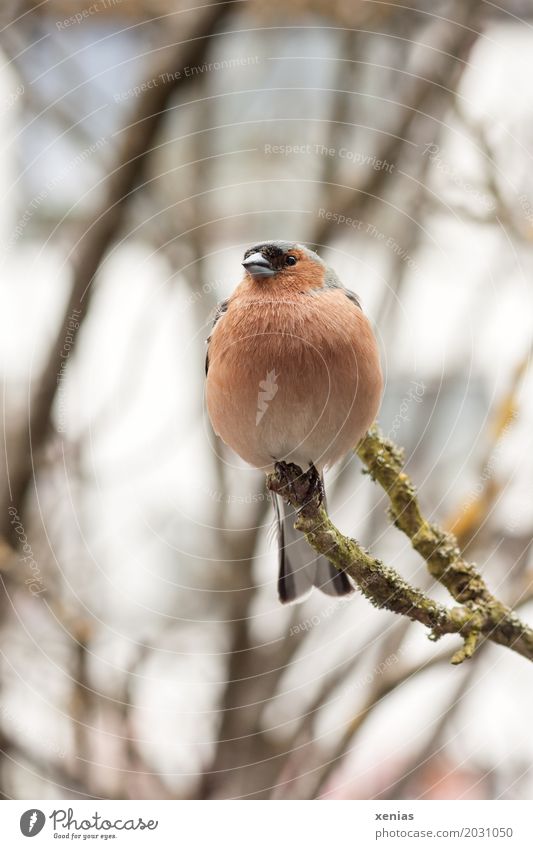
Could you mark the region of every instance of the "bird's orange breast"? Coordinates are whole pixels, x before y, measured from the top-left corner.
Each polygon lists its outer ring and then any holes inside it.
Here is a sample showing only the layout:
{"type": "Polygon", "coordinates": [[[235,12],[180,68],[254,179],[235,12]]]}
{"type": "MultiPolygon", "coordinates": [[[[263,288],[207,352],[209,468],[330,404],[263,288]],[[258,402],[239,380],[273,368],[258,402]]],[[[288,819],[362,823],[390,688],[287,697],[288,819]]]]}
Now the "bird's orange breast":
{"type": "Polygon", "coordinates": [[[237,290],[229,302],[227,311],[214,327],[209,347],[209,367],[206,390],[207,407],[214,429],[243,459],[257,467],[270,468],[275,460],[289,460],[303,467],[313,462],[318,468],[332,464],[356,444],[375,418],[381,397],[382,381],[377,347],[370,325],[360,309],[339,289],[321,289],[311,292],[286,291],[270,298],[263,290],[258,295],[246,290],[237,290]]]}

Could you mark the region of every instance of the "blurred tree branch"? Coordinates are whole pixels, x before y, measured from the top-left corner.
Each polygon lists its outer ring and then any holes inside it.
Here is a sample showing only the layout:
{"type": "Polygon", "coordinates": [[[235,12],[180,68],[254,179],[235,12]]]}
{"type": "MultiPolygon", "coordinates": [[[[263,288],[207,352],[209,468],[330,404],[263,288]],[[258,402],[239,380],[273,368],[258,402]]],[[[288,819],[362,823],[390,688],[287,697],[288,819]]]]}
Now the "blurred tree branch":
{"type": "Polygon", "coordinates": [[[474,679],[479,674],[480,660],[486,653],[487,644],[484,644],[466,668],[463,677],[459,679],[448,696],[446,706],[440,711],[438,719],[429,738],[413,755],[401,775],[393,784],[380,793],[380,798],[394,799],[403,798],[409,798],[407,794],[412,793],[411,786],[432,759],[438,756],[442,747],[442,739],[449,725],[459,709],[464,706],[464,701],[475,686],[474,679]]]}
{"type": "Polygon", "coordinates": [[[293,749],[297,753],[306,744],[310,744],[309,757],[299,767],[299,775],[291,775],[291,764],[280,774],[273,797],[286,798],[291,784],[296,784],[296,793],[292,792],[290,798],[314,798],[320,794],[330,776],[334,773],[351,750],[355,739],[373,712],[388,695],[417,676],[447,659],[447,651],[436,654],[423,663],[403,664],[399,661],[404,651],[403,644],[411,624],[405,617],[394,623],[387,638],[380,643],[378,656],[372,664],[371,681],[365,688],[363,704],[355,710],[352,718],[324,762],[317,766],[314,751],[313,731],[319,711],[327,705],[327,701],[335,690],[348,680],[352,691],[354,680],[353,675],[358,666],[368,655],[367,651],[358,652],[348,663],[342,663],[326,677],[303,717],[293,749]]]}
{"type": "Polygon", "coordinates": [[[417,675],[442,663],[445,659],[444,653],[435,655],[422,664],[416,663],[406,668],[396,669],[392,666],[386,669],[381,675],[376,677],[372,686],[368,688],[363,705],[357,712],[349,723],[326,763],[315,778],[314,785],[309,798],[318,798],[323,791],[328,780],[351,750],[354,739],[374,710],[386,696],[409,681],[413,676],[417,675]]]}
{"type": "MultiPolygon", "coordinates": [[[[26,497],[51,428],[52,412],[64,360],[62,356],[67,336],[72,338],[69,354],[73,353],[80,329],[88,313],[95,277],[102,262],[121,229],[126,211],[142,181],[149,159],[172,97],[183,82],[181,75],[175,72],[186,66],[202,65],[213,41],[233,5],[225,0],[218,0],[208,6],[183,13],[185,23],[178,42],[157,52],[157,58],[146,75],[158,79],[158,85],[147,89],[137,98],[135,115],[124,129],[114,165],[107,176],[102,204],[74,246],[71,261],[72,286],[42,373],[31,394],[25,420],[20,422],[14,432],[4,434],[6,468],[0,495],[0,537],[16,546],[8,511],[9,504],[14,505],[22,516],[26,497]],[[76,330],[72,331],[72,317],[75,317],[76,330]]],[[[2,554],[9,555],[9,546],[4,545],[2,554]]],[[[8,756],[4,754],[4,764],[8,756]]]]}
{"type": "Polygon", "coordinates": [[[220,1],[195,10],[190,27],[182,33],[182,40],[171,48],[165,48],[147,74],[161,81],[159,85],[149,88],[138,97],[136,113],[124,131],[115,166],[108,175],[105,196],[100,208],[75,245],[72,263],[72,288],[43,372],[29,405],[27,421],[13,436],[7,451],[8,467],[0,504],[4,505],[0,517],[0,534],[9,539],[11,530],[7,510],[8,503],[16,504],[20,512],[34,472],[35,456],[45,442],[50,430],[52,406],[56,395],[62,362],[61,355],[69,329],[70,317],[75,315],[78,327],[73,336],[72,351],[89,307],[94,278],[105,255],[120,230],[126,209],[141,182],[154,141],[165,118],[166,110],[175,91],[183,82],[175,72],[183,67],[202,64],[214,36],[231,10],[231,2],[220,1]]]}
{"type": "Polygon", "coordinates": [[[413,484],[403,469],[403,453],[389,440],[384,438],[377,427],[373,427],[357,447],[357,453],[373,479],[380,483],[389,496],[391,516],[395,525],[409,537],[414,548],[424,559],[431,575],[445,586],[462,607],[446,608],[406,582],[395,570],[369,555],[356,541],[342,535],[328,517],[317,492],[309,486],[309,479],[295,465],[279,464],[268,478],[268,487],[285,498],[300,511],[295,526],[304,533],[312,546],[330,559],[332,563],[352,577],[363,594],[376,606],[403,615],[428,627],[432,640],[453,633],[463,636],[463,647],[452,656],[452,663],[460,663],[472,655],[481,641],[487,639],[509,648],[533,661],[533,630],[523,623],[514,612],[491,594],[479,572],[463,559],[454,537],[429,522],[422,514],[413,484]]]}
{"type": "Polygon", "coordinates": [[[523,379],[529,367],[533,351],[533,344],[520,359],[512,371],[507,389],[492,411],[487,424],[485,440],[486,444],[478,466],[478,472],[482,487],[473,497],[467,498],[459,505],[454,514],[447,520],[446,525],[455,536],[462,549],[471,544],[475,537],[486,522],[503,486],[503,482],[498,480],[494,466],[499,446],[519,414],[519,394],[523,379]]]}
{"type": "MultiPolygon", "coordinates": [[[[396,163],[396,174],[403,174],[398,168],[398,161],[410,148],[418,146],[412,140],[412,125],[416,119],[422,117],[427,119],[430,106],[436,111],[435,98],[441,114],[452,100],[465,68],[468,57],[479,35],[472,26],[472,20],[481,5],[477,0],[468,7],[456,3],[457,22],[440,20],[436,25],[431,46],[432,64],[426,71],[415,74],[404,72],[411,83],[407,96],[399,103],[401,110],[398,122],[388,132],[376,156],[382,161],[396,163]],[[469,26],[464,26],[464,21],[468,21],[469,26]]],[[[372,204],[378,198],[390,176],[387,169],[372,170],[363,182],[349,186],[332,183],[327,208],[347,217],[357,216],[361,219],[372,204]]],[[[336,226],[335,220],[320,219],[312,238],[315,244],[322,246],[330,241],[336,226]]]]}

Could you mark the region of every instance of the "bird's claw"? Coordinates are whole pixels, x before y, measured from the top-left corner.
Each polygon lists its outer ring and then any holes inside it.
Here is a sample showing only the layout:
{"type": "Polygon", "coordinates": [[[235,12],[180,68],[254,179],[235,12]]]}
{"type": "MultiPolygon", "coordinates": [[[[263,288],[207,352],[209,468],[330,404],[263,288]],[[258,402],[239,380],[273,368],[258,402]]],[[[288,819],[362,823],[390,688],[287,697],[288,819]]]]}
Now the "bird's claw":
{"type": "Polygon", "coordinates": [[[319,505],[322,503],[325,498],[325,491],[322,478],[315,466],[312,463],[307,473],[307,477],[309,482],[309,499],[316,498],[319,505]]]}
{"type": "Polygon", "coordinates": [[[274,465],[275,475],[271,476],[269,486],[285,498],[294,506],[300,509],[315,501],[319,507],[325,496],[322,478],[313,464],[306,473],[297,464],[279,461],[274,465]]]}
{"type": "Polygon", "coordinates": [[[283,461],[277,461],[274,467],[277,486],[279,487],[279,493],[289,501],[298,499],[298,495],[296,483],[302,476],[302,470],[296,464],[283,461]]]}

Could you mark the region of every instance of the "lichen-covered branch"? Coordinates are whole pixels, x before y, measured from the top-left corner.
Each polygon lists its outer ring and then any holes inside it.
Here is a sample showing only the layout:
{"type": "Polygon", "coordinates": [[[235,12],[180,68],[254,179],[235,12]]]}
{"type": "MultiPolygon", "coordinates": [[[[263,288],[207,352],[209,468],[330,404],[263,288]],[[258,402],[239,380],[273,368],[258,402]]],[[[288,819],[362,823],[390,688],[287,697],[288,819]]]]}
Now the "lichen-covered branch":
{"type": "Polygon", "coordinates": [[[508,647],[533,661],[533,632],[505,605],[493,597],[478,571],[463,559],[454,538],[426,520],[420,510],[413,485],[403,469],[403,453],[374,427],[368,433],[357,448],[357,452],[374,480],[381,484],[389,496],[394,524],[410,537],[414,548],[422,555],[432,575],[448,589],[453,597],[460,602],[460,607],[447,607],[433,600],[403,579],[398,572],[372,556],[354,540],[343,535],[330,520],[321,502],[320,492],[310,484],[310,477],[293,464],[279,464],[267,480],[268,488],[284,497],[300,511],[295,526],[304,533],[315,550],[326,555],[337,568],[346,572],[372,604],[410,618],[428,627],[432,639],[455,633],[463,636],[463,646],[452,656],[452,663],[460,663],[472,655],[479,644],[487,639],[508,647]]]}
{"type": "MultiPolygon", "coordinates": [[[[427,520],[422,514],[413,484],[403,469],[403,455],[401,450],[381,434],[378,427],[373,426],[358,447],[357,452],[370,474],[386,491],[390,500],[390,511],[395,525],[410,538],[414,549],[423,557],[432,576],[446,587],[454,599],[470,608],[480,624],[479,632],[495,642],[510,648],[533,661],[533,630],[521,621],[511,609],[492,595],[483,578],[473,564],[467,562],[462,556],[455,537],[427,520]]],[[[468,642],[469,657],[475,647],[472,636],[468,642]]]]}
{"type": "Polygon", "coordinates": [[[488,603],[492,598],[479,572],[462,558],[455,537],[427,521],[422,514],[416,495],[416,490],[403,468],[404,463],[403,452],[391,441],[383,437],[378,427],[374,426],[369,431],[356,450],[372,479],[378,482],[388,494],[390,501],[390,515],[393,523],[411,539],[413,547],[424,559],[432,576],[446,587],[452,596],[462,604],[470,601],[488,603]]]}

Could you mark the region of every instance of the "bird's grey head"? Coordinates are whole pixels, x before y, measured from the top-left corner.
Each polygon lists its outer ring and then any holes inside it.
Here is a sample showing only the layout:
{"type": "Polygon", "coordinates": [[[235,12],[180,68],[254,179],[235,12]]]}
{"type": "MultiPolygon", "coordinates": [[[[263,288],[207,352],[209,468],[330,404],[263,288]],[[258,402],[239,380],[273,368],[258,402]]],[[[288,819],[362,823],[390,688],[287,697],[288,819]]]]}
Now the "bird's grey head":
{"type": "Polygon", "coordinates": [[[285,270],[289,271],[299,263],[303,258],[311,260],[324,267],[323,262],[316,253],[300,243],[284,241],[270,241],[254,245],[245,252],[242,264],[248,273],[255,278],[270,277],[285,270]]]}

